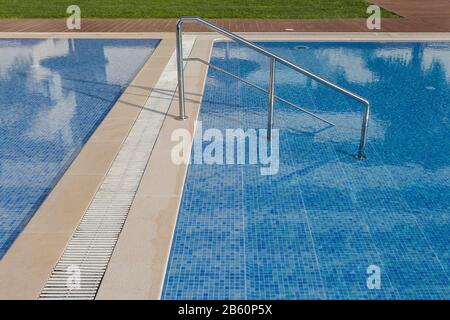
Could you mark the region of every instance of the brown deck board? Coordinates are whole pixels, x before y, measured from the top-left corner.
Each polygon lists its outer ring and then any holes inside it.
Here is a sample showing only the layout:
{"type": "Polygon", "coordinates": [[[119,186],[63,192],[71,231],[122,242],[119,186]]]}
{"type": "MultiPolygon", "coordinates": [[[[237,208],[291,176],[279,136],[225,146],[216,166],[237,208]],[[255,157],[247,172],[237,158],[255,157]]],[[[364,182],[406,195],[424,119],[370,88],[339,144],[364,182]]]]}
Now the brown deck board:
{"type": "MultiPolygon", "coordinates": [[[[176,19],[160,19],[156,20],[150,19],[131,19],[127,20],[117,19],[86,19],[82,20],[82,26],[81,30],[67,30],[64,19],[50,19],[46,21],[25,19],[12,21],[10,20],[0,19],[0,32],[175,32],[176,19]]],[[[213,21],[227,29],[236,32],[286,32],[286,29],[292,29],[296,32],[372,32],[374,31],[366,29],[366,19],[304,20],[262,20],[253,19],[249,20],[229,20],[213,21]]],[[[436,18],[430,19],[414,17],[415,18],[383,19],[380,32],[450,32],[450,19],[446,18],[436,18]]],[[[202,26],[188,24],[184,29],[189,32],[202,32],[209,31],[202,26]]]]}
{"type": "MultiPolygon", "coordinates": [[[[127,32],[174,32],[177,19],[87,19],[82,19],[82,30],[67,30],[65,19],[0,19],[0,32],[127,32]]],[[[389,19],[382,19],[381,32],[450,32],[450,0],[371,0],[370,2],[376,4],[401,16],[403,18],[389,19]]],[[[374,32],[366,28],[366,19],[309,19],[305,20],[285,19],[215,19],[214,22],[234,32],[285,32],[288,28],[296,32],[374,32]]],[[[184,30],[194,32],[210,31],[199,25],[187,24],[184,30]]]]}

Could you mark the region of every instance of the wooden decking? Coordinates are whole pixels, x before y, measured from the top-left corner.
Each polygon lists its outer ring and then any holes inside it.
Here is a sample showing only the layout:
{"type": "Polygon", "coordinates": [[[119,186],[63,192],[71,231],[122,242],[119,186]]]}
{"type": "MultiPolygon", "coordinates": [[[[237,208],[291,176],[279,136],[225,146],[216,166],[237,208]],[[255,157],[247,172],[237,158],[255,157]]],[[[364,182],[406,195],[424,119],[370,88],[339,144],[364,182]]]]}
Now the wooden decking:
{"type": "MultiPolygon", "coordinates": [[[[402,18],[390,19],[382,19],[381,32],[450,32],[450,0],[370,0],[374,3],[398,14],[402,18]]],[[[313,20],[285,20],[239,19],[218,19],[214,22],[234,32],[284,32],[288,31],[301,32],[373,32],[367,29],[365,19],[333,19],[313,20]]],[[[82,19],[82,29],[76,32],[171,32],[175,30],[176,19],[82,19]]],[[[0,19],[0,32],[68,32],[65,19],[0,19]]],[[[186,31],[205,31],[200,26],[188,25],[186,31]]]]}

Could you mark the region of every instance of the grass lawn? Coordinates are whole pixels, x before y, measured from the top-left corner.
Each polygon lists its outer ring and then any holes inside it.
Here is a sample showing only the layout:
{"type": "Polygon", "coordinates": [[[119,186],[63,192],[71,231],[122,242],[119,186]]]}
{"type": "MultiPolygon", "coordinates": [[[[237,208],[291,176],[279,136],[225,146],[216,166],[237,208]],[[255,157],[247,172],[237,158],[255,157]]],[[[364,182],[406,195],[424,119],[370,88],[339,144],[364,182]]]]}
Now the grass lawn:
{"type": "MultiPolygon", "coordinates": [[[[70,4],[77,4],[81,9],[81,16],[85,18],[175,18],[185,15],[196,15],[208,18],[283,18],[287,19],[338,18],[362,18],[367,17],[366,10],[369,4],[364,0],[235,0],[24,0],[0,0],[0,18],[67,18],[66,9],[70,4]]],[[[383,10],[382,17],[396,17],[392,13],[383,10]]]]}

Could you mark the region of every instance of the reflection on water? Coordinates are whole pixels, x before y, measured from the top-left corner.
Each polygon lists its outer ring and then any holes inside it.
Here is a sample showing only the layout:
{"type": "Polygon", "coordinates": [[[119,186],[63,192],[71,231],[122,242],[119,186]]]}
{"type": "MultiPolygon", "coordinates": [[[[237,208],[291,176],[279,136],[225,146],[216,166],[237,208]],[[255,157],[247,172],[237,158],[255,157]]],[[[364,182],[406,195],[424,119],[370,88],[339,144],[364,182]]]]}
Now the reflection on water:
{"type": "MultiPolygon", "coordinates": [[[[261,43],[270,50],[320,75],[356,92],[370,100],[372,104],[371,126],[377,129],[371,128],[371,138],[381,145],[379,152],[394,152],[396,159],[405,163],[409,161],[418,162],[430,168],[449,165],[450,157],[440,157],[440,154],[450,154],[450,145],[447,138],[449,132],[450,58],[450,43],[392,43],[388,45],[381,43],[307,43],[290,43],[287,48],[285,43],[261,43]],[[436,161],[429,161],[428,156],[436,155],[436,161]],[[380,132],[384,132],[383,139],[379,140],[380,132]],[[299,45],[307,48],[298,49],[299,45]]],[[[276,93],[319,113],[342,126],[347,125],[359,131],[361,119],[357,111],[363,109],[360,105],[350,100],[306,77],[298,74],[281,65],[278,65],[276,93]]],[[[261,55],[257,55],[251,50],[231,44],[217,45],[216,61],[226,69],[231,70],[256,83],[267,86],[268,73],[267,68],[267,59],[261,55]]],[[[292,114],[289,108],[280,108],[280,117],[285,119],[283,126],[292,127],[293,123],[321,125],[312,120],[288,121],[292,114]]],[[[392,157],[386,157],[382,160],[389,162],[392,157]]],[[[347,132],[340,132],[345,135],[352,135],[347,132]]],[[[337,138],[342,140],[342,135],[337,138]]]]}
{"type": "MultiPolygon", "coordinates": [[[[450,43],[294,43],[272,42],[259,44],[275,53],[369,99],[372,105],[367,152],[368,160],[355,161],[362,117],[361,105],[334,91],[278,64],[276,75],[276,94],[311,110],[336,123],[337,127],[331,128],[280,102],[275,106],[275,127],[280,129],[280,171],[276,176],[260,177],[257,166],[220,166],[190,165],[181,208],[178,218],[163,298],[296,299],[360,299],[393,298],[416,299],[450,298],[450,53],[450,43]],[[366,286],[366,269],[371,263],[380,266],[382,273],[382,290],[368,290],[366,286]],[[196,279],[195,284],[184,279],[196,279]]],[[[214,70],[210,70],[200,116],[204,128],[266,128],[268,96],[214,70]]],[[[229,71],[267,88],[268,80],[268,59],[248,49],[232,43],[216,43],[211,62],[229,71]]]]}
{"type": "Polygon", "coordinates": [[[41,203],[79,150],[107,113],[127,84],[156,47],[158,41],[154,40],[27,39],[0,39],[0,257],[1,257],[41,203]]]}
{"type": "Polygon", "coordinates": [[[433,46],[425,47],[421,53],[422,68],[425,73],[432,72],[435,67],[440,68],[446,74],[447,83],[450,83],[450,45],[435,45],[433,46]]]}

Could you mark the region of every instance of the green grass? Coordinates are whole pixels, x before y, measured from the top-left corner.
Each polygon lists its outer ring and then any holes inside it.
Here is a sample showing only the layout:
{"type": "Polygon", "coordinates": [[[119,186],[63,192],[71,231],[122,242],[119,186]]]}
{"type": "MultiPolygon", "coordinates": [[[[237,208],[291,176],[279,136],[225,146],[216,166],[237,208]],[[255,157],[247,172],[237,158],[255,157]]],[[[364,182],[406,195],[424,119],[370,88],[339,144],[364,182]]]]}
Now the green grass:
{"type": "MultiPolygon", "coordinates": [[[[62,18],[67,17],[66,8],[72,4],[80,5],[82,18],[175,18],[185,15],[195,15],[207,18],[247,18],[298,19],[329,18],[362,18],[367,17],[366,10],[369,4],[364,0],[236,0],[25,0],[0,0],[0,18],[62,18]]],[[[395,17],[395,14],[382,10],[382,17],[395,17]]]]}

